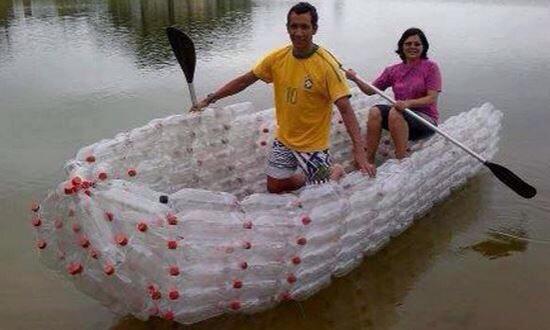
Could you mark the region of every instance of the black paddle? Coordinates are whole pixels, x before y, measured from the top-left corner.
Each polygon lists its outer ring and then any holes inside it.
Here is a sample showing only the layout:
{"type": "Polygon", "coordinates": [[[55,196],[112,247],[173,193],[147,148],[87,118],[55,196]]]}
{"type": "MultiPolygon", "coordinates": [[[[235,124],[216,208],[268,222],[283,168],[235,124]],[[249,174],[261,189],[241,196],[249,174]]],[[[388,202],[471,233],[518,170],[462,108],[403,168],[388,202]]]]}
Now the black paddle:
{"type": "Polygon", "coordinates": [[[193,80],[196,62],[196,57],[195,48],[192,40],[183,32],[179,29],[174,27],[168,27],[166,30],[167,36],[173,51],[183,71],[186,78],[193,106],[197,106],[197,100],[193,84],[193,80]]]}
{"type": "MultiPolygon", "coordinates": [[[[431,123],[409,109],[405,109],[404,111],[419,121],[468,153],[489,168],[494,175],[502,182],[519,195],[528,199],[534,197],[537,193],[536,189],[527,183],[505,167],[495,163],[490,162],[438,128],[431,123]]],[[[391,103],[396,104],[395,100],[385,94],[380,90],[358,77],[360,79],[370,88],[376,92],[379,95],[391,103]]]]}

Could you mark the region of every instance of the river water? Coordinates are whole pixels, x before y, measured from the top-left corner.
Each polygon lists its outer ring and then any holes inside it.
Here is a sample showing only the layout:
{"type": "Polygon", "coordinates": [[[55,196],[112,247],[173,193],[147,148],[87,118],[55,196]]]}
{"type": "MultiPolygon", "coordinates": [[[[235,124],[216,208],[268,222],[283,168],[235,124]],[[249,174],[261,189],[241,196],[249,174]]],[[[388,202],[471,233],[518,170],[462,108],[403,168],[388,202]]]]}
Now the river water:
{"type": "MultiPolygon", "coordinates": [[[[394,1],[329,0],[312,2],[318,7],[320,18],[316,42],[334,51],[345,64],[371,80],[386,66],[399,60],[393,52],[400,33],[412,25],[424,29],[431,43],[429,54],[441,67],[445,87],[439,101],[443,119],[488,101],[506,114],[497,161],[506,165],[538,188],[538,197],[528,201],[519,198],[485,170],[377,254],[305,302],[285,303],[272,310],[251,316],[225,316],[194,325],[198,329],[310,329],[428,329],[550,329],[550,183],[550,108],[550,6],[547,1],[507,0],[451,1],[394,1]]],[[[157,118],[184,111],[191,106],[185,82],[164,35],[165,26],[179,25],[195,39],[198,60],[194,83],[199,95],[205,95],[232,77],[249,70],[259,56],[288,41],[284,25],[290,1],[194,0],[0,0],[0,287],[0,328],[7,329],[165,329],[173,326],[161,320],[144,321],[117,316],[44,269],[37,260],[28,211],[31,200],[38,200],[63,177],[63,162],[72,157],[79,148],[157,118]]],[[[239,95],[219,102],[223,105],[250,100],[259,108],[272,107],[271,87],[260,82],[239,95]]]]}

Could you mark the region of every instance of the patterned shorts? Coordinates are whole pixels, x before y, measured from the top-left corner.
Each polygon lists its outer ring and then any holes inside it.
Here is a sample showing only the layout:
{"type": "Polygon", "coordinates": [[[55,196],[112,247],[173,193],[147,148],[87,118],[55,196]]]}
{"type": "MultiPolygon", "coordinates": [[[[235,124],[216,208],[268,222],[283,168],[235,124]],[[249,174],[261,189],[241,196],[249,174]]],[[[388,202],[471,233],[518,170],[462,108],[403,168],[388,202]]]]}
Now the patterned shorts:
{"type": "Polygon", "coordinates": [[[275,138],[267,162],[266,174],[271,177],[277,179],[285,179],[291,177],[299,167],[305,173],[307,183],[313,183],[326,182],[330,178],[331,168],[331,161],[328,149],[322,151],[308,152],[300,152],[292,150],[287,147],[275,138]]]}

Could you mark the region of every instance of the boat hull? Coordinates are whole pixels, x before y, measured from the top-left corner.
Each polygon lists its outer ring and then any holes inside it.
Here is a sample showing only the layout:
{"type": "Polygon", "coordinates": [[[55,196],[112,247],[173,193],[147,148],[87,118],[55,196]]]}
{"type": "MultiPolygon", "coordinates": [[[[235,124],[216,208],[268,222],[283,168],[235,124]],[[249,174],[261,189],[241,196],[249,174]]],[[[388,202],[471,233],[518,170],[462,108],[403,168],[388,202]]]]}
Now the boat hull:
{"type": "MultiPolygon", "coordinates": [[[[252,313],[269,308],[284,300],[306,298],[330,283],[332,277],[344,275],[399,234],[481,169],[482,165],[458,148],[437,135],[411,145],[412,155],[401,161],[392,159],[391,143],[385,137],[378,158],[384,160],[374,180],[354,171],[338,182],[308,186],[293,194],[276,195],[265,193],[263,168],[274,130],[272,109],[256,112],[249,103],[204,112],[200,115],[178,115],[153,121],[147,125],[81,149],[75,158],[66,164],[67,179],[51,192],[35,211],[33,218],[41,260],[50,268],[66,277],[79,289],[119,314],[131,314],[141,319],[159,316],[185,323],[193,323],[227,312],[252,313]]],[[[488,103],[450,118],[439,127],[487,159],[496,153],[502,114],[488,103]]],[[[340,117],[334,114],[331,151],[335,159],[350,168],[350,143],[340,117]]],[[[369,107],[380,100],[355,94],[353,100],[359,118],[365,118],[369,107]]]]}

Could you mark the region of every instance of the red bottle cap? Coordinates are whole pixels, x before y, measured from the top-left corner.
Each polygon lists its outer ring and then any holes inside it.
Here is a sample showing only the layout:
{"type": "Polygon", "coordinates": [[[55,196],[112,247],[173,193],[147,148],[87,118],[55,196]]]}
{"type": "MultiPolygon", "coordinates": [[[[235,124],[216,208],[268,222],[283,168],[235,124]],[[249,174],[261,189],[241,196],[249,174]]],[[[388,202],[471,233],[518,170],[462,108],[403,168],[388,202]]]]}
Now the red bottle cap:
{"type": "Polygon", "coordinates": [[[97,260],[98,259],[100,254],[96,249],[92,248],[91,248],[89,252],[90,257],[92,257],[92,258],[97,260]]]}
{"type": "Polygon", "coordinates": [[[297,281],[296,277],[292,274],[287,277],[287,282],[291,284],[295,283],[297,281]]]}
{"type": "Polygon", "coordinates": [[[151,291],[150,294],[152,300],[160,300],[162,296],[160,291],[156,290],[155,291],[151,291]]]}
{"type": "Polygon", "coordinates": [[[30,208],[33,212],[38,212],[40,208],[40,205],[36,202],[32,202],[30,208]]]}
{"type": "Polygon", "coordinates": [[[169,274],[172,276],[178,276],[180,273],[179,267],[174,265],[173,265],[169,267],[169,274]]]}
{"type": "Polygon", "coordinates": [[[115,236],[115,240],[118,245],[123,246],[127,245],[128,241],[128,238],[123,234],[118,234],[115,236]]]}
{"type": "Polygon", "coordinates": [[[167,247],[170,249],[176,249],[178,245],[177,242],[178,241],[170,240],[167,243],[167,247]]]}
{"type": "Polygon", "coordinates": [[[71,181],[71,182],[73,185],[74,186],[78,186],[82,183],[82,179],[78,176],[75,176],[71,181]]]}
{"type": "Polygon", "coordinates": [[[68,185],[64,187],[64,192],[66,195],[70,195],[74,192],[73,187],[72,185],[68,185]]]}
{"type": "Polygon", "coordinates": [[[169,298],[172,300],[176,300],[178,299],[180,295],[178,291],[179,290],[173,289],[170,291],[169,292],[169,298]]]}
{"type": "Polygon", "coordinates": [[[113,266],[109,264],[108,264],[103,267],[103,270],[106,275],[110,275],[114,274],[115,270],[113,266]]]}
{"type": "Polygon", "coordinates": [[[71,262],[67,267],[67,271],[68,271],[70,275],[75,275],[81,273],[83,270],[83,268],[81,264],[77,262],[71,262]]]}
{"type": "Polygon", "coordinates": [[[90,242],[85,236],[81,236],[80,238],[79,236],[79,245],[84,248],[88,248],[90,246],[90,242]]]}
{"type": "Polygon", "coordinates": [[[241,304],[238,300],[234,300],[230,302],[229,306],[232,310],[236,310],[235,311],[240,309],[241,308],[241,304]]]}
{"type": "Polygon", "coordinates": [[[304,225],[306,225],[310,224],[312,220],[311,219],[309,216],[305,215],[303,216],[302,216],[301,220],[304,225]]]}
{"type": "Polygon", "coordinates": [[[46,248],[47,244],[46,241],[42,240],[38,240],[36,243],[36,245],[39,249],[43,249],[46,248]]]}
{"type": "Polygon", "coordinates": [[[31,222],[34,227],[38,227],[41,226],[42,222],[40,218],[36,217],[32,219],[32,222],[31,222]]]}
{"type": "Polygon", "coordinates": [[[166,218],[168,223],[168,224],[172,225],[176,225],[178,221],[176,220],[178,220],[177,216],[172,214],[168,214],[166,218]]]}
{"type": "Polygon", "coordinates": [[[167,320],[171,321],[173,320],[175,315],[174,314],[172,311],[168,311],[164,313],[163,317],[167,320]]]}
{"type": "Polygon", "coordinates": [[[137,224],[137,230],[141,232],[143,232],[147,231],[148,227],[146,223],[141,222],[137,224]]]}

